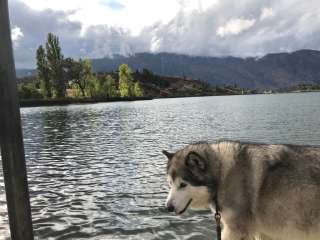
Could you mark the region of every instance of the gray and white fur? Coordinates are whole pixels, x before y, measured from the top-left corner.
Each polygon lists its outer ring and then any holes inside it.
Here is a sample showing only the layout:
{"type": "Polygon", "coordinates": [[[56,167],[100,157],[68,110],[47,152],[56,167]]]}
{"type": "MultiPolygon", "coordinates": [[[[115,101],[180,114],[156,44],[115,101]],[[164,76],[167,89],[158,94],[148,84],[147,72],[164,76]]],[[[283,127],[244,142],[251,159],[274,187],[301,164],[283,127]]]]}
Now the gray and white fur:
{"type": "Polygon", "coordinates": [[[216,196],[221,213],[223,226],[222,239],[227,240],[269,239],[286,240],[320,240],[320,147],[315,146],[273,145],[227,141],[221,141],[213,144],[205,143],[192,144],[172,154],[166,151],[162,152],[168,157],[167,172],[167,177],[170,189],[166,205],[169,211],[174,211],[178,214],[183,213],[188,207],[195,208],[211,208],[214,212],[215,208],[213,200],[216,196]]]}

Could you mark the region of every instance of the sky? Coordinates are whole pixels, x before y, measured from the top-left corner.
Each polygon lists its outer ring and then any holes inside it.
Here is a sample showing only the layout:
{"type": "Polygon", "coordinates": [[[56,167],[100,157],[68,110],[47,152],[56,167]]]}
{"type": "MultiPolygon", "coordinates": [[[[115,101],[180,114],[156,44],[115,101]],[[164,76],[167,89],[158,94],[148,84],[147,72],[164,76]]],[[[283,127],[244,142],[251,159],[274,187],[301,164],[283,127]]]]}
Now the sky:
{"type": "Polygon", "coordinates": [[[168,52],[200,56],[217,56],[260,57],[268,53],[283,52],[289,52],[301,49],[320,49],[320,1],[316,0],[303,1],[299,0],[9,0],[9,5],[14,53],[17,68],[35,68],[35,53],[38,46],[45,43],[48,31],[59,36],[63,52],[66,57],[99,58],[119,54],[127,56],[139,52],[168,52]]]}

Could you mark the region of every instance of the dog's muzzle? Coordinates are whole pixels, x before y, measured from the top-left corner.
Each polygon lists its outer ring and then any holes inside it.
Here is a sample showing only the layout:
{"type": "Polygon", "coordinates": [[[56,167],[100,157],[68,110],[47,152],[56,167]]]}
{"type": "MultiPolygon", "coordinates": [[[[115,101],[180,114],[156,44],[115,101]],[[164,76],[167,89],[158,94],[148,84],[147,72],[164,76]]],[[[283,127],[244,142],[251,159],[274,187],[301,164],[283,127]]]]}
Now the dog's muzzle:
{"type": "Polygon", "coordinates": [[[167,210],[170,212],[174,212],[175,210],[174,206],[171,204],[167,204],[167,210]]]}
{"type": "MultiPolygon", "coordinates": [[[[180,215],[181,214],[185,212],[191,203],[192,201],[192,199],[190,199],[187,203],[185,207],[179,212],[175,212],[180,215]]],[[[170,212],[174,212],[176,210],[174,206],[174,205],[169,202],[168,204],[167,202],[167,210],[170,212]]]]}

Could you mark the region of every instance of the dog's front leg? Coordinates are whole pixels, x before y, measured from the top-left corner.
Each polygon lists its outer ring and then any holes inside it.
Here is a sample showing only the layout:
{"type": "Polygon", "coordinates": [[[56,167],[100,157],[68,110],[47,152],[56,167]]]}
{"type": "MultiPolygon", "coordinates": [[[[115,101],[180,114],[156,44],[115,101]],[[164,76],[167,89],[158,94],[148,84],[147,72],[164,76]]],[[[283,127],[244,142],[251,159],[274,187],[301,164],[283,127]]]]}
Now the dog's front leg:
{"type": "Polygon", "coordinates": [[[252,240],[256,239],[250,234],[248,232],[244,227],[240,225],[236,225],[232,224],[228,225],[229,224],[224,223],[223,227],[222,236],[222,240],[252,240]]]}
{"type": "MultiPolygon", "coordinates": [[[[248,230],[250,225],[248,219],[244,217],[238,217],[241,215],[237,214],[234,214],[234,212],[227,211],[222,214],[222,226],[223,224],[222,237],[221,235],[222,240],[254,240],[253,233],[249,232],[248,230]]],[[[214,206],[210,206],[211,210],[214,216],[215,212],[216,214],[215,208],[214,206]]]]}

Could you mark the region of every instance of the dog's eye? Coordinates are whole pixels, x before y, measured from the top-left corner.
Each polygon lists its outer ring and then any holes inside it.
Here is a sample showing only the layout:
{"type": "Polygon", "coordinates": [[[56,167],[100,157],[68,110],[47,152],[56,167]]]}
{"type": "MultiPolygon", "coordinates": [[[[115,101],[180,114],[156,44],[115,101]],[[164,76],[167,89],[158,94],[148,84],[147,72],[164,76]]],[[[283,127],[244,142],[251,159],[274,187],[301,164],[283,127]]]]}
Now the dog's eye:
{"type": "Polygon", "coordinates": [[[181,182],[179,187],[181,188],[185,188],[187,185],[187,184],[182,182],[182,184],[181,182]]]}

